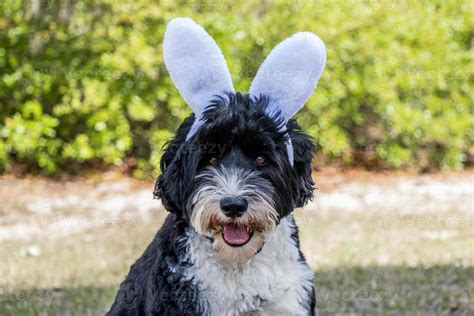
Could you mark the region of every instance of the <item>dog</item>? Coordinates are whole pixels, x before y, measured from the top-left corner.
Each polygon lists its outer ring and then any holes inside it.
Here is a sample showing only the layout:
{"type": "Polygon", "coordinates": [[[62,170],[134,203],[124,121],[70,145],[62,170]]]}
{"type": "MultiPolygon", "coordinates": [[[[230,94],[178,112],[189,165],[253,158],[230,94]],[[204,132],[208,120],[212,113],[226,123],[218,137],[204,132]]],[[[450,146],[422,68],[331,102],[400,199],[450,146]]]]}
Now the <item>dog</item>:
{"type": "Polygon", "coordinates": [[[164,36],[163,49],[165,65],[180,93],[193,112],[179,127],[174,138],[167,144],[160,162],[162,172],[156,183],[154,193],[169,213],[163,225],[141,257],[132,266],[117,295],[108,315],[313,315],[316,303],[312,272],[300,250],[297,227],[291,213],[312,198],[314,188],[311,163],[315,149],[314,143],[301,129],[292,117],[304,104],[314,91],[325,66],[326,56],[324,43],[315,35],[307,32],[297,33],[279,44],[272,50],[259,69],[247,95],[234,91],[231,78],[224,58],[216,43],[202,27],[189,18],[176,18],[169,23],[164,36]]]}

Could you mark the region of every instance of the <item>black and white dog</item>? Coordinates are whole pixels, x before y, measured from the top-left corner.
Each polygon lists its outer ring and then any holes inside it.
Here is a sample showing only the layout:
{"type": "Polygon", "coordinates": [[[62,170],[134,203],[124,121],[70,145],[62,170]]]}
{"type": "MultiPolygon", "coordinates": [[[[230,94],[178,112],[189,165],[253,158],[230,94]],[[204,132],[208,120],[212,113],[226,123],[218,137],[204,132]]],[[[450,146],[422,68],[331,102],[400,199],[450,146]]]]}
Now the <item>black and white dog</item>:
{"type": "Polygon", "coordinates": [[[203,28],[189,18],[178,18],[169,23],[165,34],[163,47],[165,64],[176,86],[194,113],[181,124],[174,139],[169,143],[161,160],[162,173],[158,178],[154,192],[170,213],[161,229],[141,257],[131,268],[117,295],[109,315],[306,315],[314,313],[315,301],[313,274],[299,248],[298,231],[291,213],[295,208],[303,206],[312,196],[311,162],[315,146],[291,117],[302,107],[314,90],[324,68],[326,58],[324,43],[312,33],[297,33],[275,47],[259,69],[248,94],[235,93],[224,57],[214,41],[203,28]]]}

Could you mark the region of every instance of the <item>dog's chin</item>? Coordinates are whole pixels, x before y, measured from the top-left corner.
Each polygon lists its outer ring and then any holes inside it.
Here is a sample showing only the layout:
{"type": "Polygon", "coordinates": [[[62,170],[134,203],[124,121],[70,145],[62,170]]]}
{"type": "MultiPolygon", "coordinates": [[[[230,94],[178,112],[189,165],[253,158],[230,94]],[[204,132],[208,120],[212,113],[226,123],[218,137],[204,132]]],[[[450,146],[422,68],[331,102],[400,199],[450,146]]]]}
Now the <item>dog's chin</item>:
{"type": "Polygon", "coordinates": [[[251,225],[244,225],[231,223],[227,223],[214,228],[210,232],[214,240],[213,245],[220,259],[227,262],[237,262],[242,263],[247,261],[259,252],[265,243],[266,232],[254,229],[251,225]]]}

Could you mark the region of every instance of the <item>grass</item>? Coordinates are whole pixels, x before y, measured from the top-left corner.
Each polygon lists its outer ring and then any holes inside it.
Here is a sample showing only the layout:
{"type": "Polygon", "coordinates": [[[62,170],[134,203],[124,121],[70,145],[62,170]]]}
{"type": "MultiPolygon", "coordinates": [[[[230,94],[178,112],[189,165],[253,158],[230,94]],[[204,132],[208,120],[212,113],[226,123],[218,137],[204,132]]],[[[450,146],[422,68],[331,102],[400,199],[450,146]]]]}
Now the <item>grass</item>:
{"type": "MultiPolygon", "coordinates": [[[[341,314],[362,314],[366,315],[393,314],[455,314],[466,315],[474,313],[474,266],[473,261],[474,237],[472,215],[454,210],[442,213],[392,212],[388,213],[370,209],[365,212],[319,212],[313,209],[303,209],[295,212],[299,226],[303,251],[314,270],[318,304],[318,314],[324,315],[341,314]]],[[[126,274],[129,267],[143,251],[162,222],[166,213],[162,210],[151,213],[148,219],[138,217],[132,221],[109,222],[98,225],[91,225],[77,233],[51,236],[46,234],[30,238],[0,241],[0,315],[100,315],[107,311],[111,304],[118,286],[126,274]]],[[[69,215],[72,210],[65,210],[69,215]]]]}
{"type": "MultiPolygon", "coordinates": [[[[332,315],[336,313],[345,313],[382,314],[386,313],[421,314],[465,314],[472,313],[472,281],[474,277],[474,269],[458,267],[448,265],[428,268],[390,267],[362,267],[342,268],[316,272],[316,279],[318,306],[318,314],[325,315],[332,315]]],[[[90,287],[34,289],[10,293],[3,296],[0,308],[0,315],[96,315],[105,313],[113,300],[116,290],[116,285],[100,287],[90,287]]]]}

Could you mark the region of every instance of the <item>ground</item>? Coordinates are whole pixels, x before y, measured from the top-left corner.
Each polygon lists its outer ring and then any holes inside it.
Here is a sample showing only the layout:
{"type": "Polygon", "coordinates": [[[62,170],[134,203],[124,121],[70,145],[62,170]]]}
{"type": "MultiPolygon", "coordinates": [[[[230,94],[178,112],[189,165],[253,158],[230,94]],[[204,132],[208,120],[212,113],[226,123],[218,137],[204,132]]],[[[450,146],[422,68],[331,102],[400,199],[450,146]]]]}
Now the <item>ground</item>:
{"type": "MultiPolygon", "coordinates": [[[[473,228],[474,206],[474,171],[427,175],[390,174],[386,175],[355,172],[346,173],[325,171],[314,175],[318,188],[314,201],[304,208],[294,211],[301,231],[302,249],[314,271],[319,314],[415,314],[419,315],[446,314],[474,314],[474,232],[473,228]]],[[[0,315],[101,315],[109,308],[119,284],[126,274],[129,267],[144,250],[166,215],[158,200],[152,198],[153,183],[106,176],[99,179],[50,180],[39,178],[17,178],[5,176],[0,178],[0,315]]]]}

